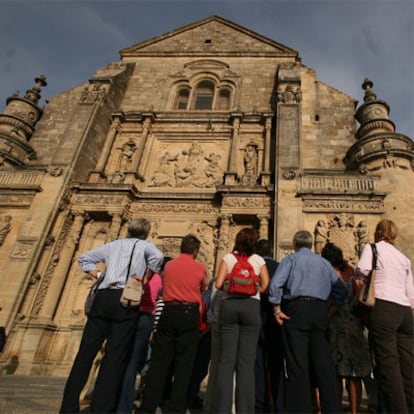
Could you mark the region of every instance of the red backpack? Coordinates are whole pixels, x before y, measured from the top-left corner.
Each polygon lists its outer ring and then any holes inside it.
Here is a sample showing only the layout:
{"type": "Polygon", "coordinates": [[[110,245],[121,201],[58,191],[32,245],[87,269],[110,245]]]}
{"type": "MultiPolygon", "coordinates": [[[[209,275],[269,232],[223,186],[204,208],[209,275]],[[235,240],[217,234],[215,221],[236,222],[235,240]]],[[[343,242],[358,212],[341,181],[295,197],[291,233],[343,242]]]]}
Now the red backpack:
{"type": "Polygon", "coordinates": [[[249,296],[254,296],[258,292],[260,280],[259,276],[255,274],[254,270],[251,264],[248,262],[249,256],[240,256],[235,253],[233,254],[237,260],[231,271],[227,275],[224,281],[223,290],[229,293],[244,295],[249,296]]]}

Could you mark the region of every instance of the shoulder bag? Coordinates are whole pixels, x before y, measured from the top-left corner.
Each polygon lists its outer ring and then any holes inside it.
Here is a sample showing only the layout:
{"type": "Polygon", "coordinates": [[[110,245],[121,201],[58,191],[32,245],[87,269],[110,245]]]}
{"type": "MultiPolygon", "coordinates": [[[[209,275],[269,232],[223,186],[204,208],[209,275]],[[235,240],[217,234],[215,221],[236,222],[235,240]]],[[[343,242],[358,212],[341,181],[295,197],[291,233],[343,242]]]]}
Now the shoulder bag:
{"type": "Polygon", "coordinates": [[[358,292],[358,302],[365,306],[372,307],[375,305],[375,295],[374,284],[376,272],[377,261],[378,255],[375,243],[372,243],[371,246],[373,255],[372,260],[372,267],[363,286],[362,286],[358,292]]]}
{"type": "Polygon", "coordinates": [[[135,242],[132,251],[128,267],[125,286],[122,292],[120,300],[121,305],[126,308],[136,308],[140,305],[143,292],[143,288],[142,277],[140,280],[135,277],[129,277],[129,274],[134,251],[137,242],[135,242]]]}

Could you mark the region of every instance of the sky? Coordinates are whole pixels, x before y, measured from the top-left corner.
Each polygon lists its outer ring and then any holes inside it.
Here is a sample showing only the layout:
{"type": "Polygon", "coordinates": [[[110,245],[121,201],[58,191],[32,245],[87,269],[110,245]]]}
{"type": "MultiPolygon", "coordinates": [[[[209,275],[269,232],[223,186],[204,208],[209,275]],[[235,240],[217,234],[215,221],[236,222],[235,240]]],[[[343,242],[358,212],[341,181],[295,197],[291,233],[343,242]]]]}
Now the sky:
{"type": "Polygon", "coordinates": [[[314,69],[319,80],[351,96],[361,104],[364,92],[361,88],[364,79],[369,78],[374,84],[373,89],[378,98],[388,103],[391,109],[390,118],[396,125],[396,131],[414,139],[414,1],[410,0],[186,0],[81,0],[0,0],[0,111],[4,110],[7,98],[19,89],[21,97],[34,85],[34,77],[45,74],[48,85],[42,91],[41,105],[45,105],[45,100],[91,79],[98,68],[120,61],[120,50],[213,15],[217,15],[258,33],[299,52],[303,64],[314,69]]]}

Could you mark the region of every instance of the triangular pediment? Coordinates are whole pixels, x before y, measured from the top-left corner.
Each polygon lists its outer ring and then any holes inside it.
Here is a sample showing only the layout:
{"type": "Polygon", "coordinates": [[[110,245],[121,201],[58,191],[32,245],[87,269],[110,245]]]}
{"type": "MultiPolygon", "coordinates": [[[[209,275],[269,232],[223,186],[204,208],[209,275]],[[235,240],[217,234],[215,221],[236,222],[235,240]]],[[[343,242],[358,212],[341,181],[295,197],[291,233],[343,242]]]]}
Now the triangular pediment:
{"type": "Polygon", "coordinates": [[[137,44],[131,47],[120,50],[121,58],[130,58],[142,56],[260,56],[299,57],[298,52],[283,45],[232,22],[217,16],[212,16],[207,18],[137,44]]]}

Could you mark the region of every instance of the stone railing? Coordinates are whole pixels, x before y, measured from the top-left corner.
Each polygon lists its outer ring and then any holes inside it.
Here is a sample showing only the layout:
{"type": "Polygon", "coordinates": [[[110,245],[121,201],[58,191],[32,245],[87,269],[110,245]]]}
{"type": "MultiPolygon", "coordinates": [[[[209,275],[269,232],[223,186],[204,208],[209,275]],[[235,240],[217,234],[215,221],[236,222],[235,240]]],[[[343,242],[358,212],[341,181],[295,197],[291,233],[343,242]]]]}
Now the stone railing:
{"type": "Polygon", "coordinates": [[[0,171],[0,187],[5,187],[5,186],[9,187],[14,186],[30,186],[28,187],[36,186],[40,186],[42,179],[44,175],[44,172],[30,171],[31,172],[25,171],[21,172],[17,171],[9,172],[11,171],[0,171]]]}
{"type": "Polygon", "coordinates": [[[304,175],[300,177],[299,187],[298,191],[302,194],[307,193],[341,193],[364,194],[368,194],[376,192],[376,183],[377,177],[365,177],[348,175],[344,176],[311,175],[304,175]]]}

